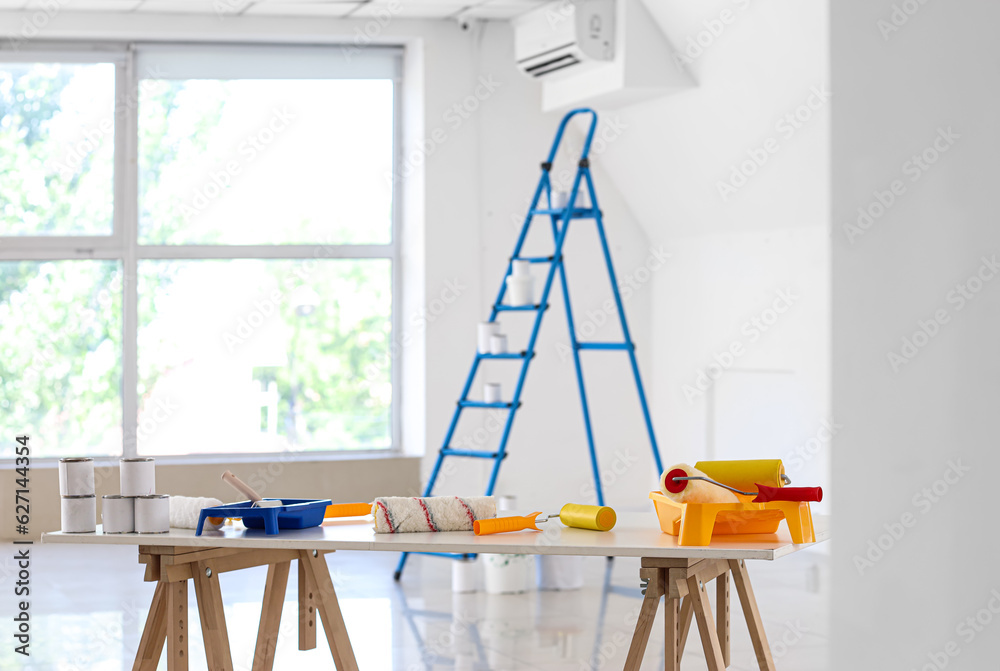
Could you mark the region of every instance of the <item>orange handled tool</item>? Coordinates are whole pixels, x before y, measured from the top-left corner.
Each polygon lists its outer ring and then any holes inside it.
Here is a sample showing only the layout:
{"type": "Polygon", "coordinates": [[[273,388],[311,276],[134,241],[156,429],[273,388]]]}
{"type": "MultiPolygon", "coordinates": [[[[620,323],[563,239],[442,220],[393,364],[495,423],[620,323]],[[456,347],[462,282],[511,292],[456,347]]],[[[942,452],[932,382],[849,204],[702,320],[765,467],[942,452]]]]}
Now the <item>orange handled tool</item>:
{"type": "Polygon", "coordinates": [[[542,519],[536,519],[541,513],[537,512],[524,516],[516,516],[474,521],[473,527],[474,533],[478,535],[517,531],[528,529],[540,531],[536,523],[543,523],[553,519],[558,519],[565,525],[569,527],[599,531],[609,531],[615,526],[617,517],[615,511],[609,507],[578,504],[565,504],[558,514],[551,514],[542,519]]]}
{"type": "Polygon", "coordinates": [[[349,503],[345,504],[335,504],[327,506],[324,517],[325,519],[332,518],[361,516],[370,515],[372,506],[372,503],[349,503]]]}
{"type": "Polygon", "coordinates": [[[476,520],[473,524],[473,530],[476,535],[483,535],[524,530],[529,529],[540,531],[536,525],[536,519],[541,513],[541,511],[524,516],[516,516],[488,519],[476,520]]]}

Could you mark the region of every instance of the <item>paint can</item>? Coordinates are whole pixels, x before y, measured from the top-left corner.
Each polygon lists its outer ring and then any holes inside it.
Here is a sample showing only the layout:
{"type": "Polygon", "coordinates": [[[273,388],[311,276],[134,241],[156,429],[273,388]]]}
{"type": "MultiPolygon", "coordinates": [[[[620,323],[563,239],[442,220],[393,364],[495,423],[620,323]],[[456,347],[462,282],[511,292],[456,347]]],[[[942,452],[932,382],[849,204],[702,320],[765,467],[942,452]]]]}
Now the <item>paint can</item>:
{"type": "Polygon", "coordinates": [[[170,528],[169,495],[150,495],[140,496],[135,499],[135,533],[141,533],[158,534],[167,533],[170,528]]]}
{"type": "Polygon", "coordinates": [[[102,499],[102,512],[103,532],[107,534],[116,534],[133,533],[135,529],[135,498],[118,495],[104,495],[102,499]]]}
{"type": "Polygon", "coordinates": [[[500,322],[479,322],[477,333],[478,338],[477,347],[479,353],[484,354],[490,352],[490,340],[492,336],[499,333],[500,326],[500,322]]]}
{"type": "Polygon", "coordinates": [[[508,350],[508,337],[504,334],[495,334],[490,337],[490,353],[495,354],[505,354],[508,350]]]}
{"type": "Polygon", "coordinates": [[[501,385],[498,383],[485,383],[483,388],[484,402],[489,403],[498,403],[502,402],[502,396],[501,385]]]}
{"type": "Polygon", "coordinates": [[[86,496],[67,496],[61,498],[61,530],[65,533],[91,533],[96,531],[96,495],[86,496]]]}
{"type": "Polygon", "coordinates": [[[121,495],[127,497],[134,497],[152,495],[155,491],[155,461],[151,458],[128,458],[120,460],[120,469],[121,495]]]}
{"type": "Polygon", "coordinates": [[[66,497],[75,496],[95,496],[95,475],[93,458],[65,458],[59,460],[58,465],[60,496],[66,497]]]}

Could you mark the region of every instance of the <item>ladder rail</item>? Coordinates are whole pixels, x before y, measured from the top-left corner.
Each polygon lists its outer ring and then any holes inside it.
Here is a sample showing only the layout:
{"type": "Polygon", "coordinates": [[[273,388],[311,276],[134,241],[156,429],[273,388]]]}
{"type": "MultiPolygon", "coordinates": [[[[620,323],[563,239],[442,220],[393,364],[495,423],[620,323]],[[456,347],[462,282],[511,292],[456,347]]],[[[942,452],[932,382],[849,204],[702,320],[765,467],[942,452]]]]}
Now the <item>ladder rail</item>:
{"type": "MultiPolygon", "coordinates": [[[[501,465],[505,457],[515,415],[521,404],[521,397],[557,272],[565,306],[576,374],[598,504],[605,505],[580,353],[584,349],[607,350],[627,350],[645,422],[658,472],[663,469],[646,396],[639,371],[634,344],[628,326],[592,177],[588,158],[598,121],[597,112],[588,108],[577,108],[566,114],[559,125],[519,234],[502,283],[490,310],[490,322],[495,321],[500,311],[516,310],[536,312],[528,343],[522,355],[485,356],[477,351],[423,495],[431,495],[446,456],[474,456],[494,459],[486,492],[487,497],[493,494],[501,465]],[[624,340],[620,343],[588,343],[579,341],[576,333],[567,275],[562,252],[571,220],[584,217],[595,220],[604,260],[607,267],[624,340]],[[457,449],[451,446],[462,412],[467,407],[504,407],[508,412],[497,450],[493,452],[457,449]],[[550,172],[569,123],[576,115],[589,115],[590,119],[568,200],[564,208],[552,210],[552,185],[550,172]],[[488,358],[522,359],[522,365],[510,403],[495,405],[469,401],[468,397],[482,361],[488,358]],[[506,280],[512,273],[514,259],[528,260],[533,263],[551,262],[539,300],[535,306],[512,307],[503,305],[507,285],[506,280]],[[549,215],[556,248],[550,257],[520,257],[534,217],[549,215]],[[576,203],[582,185],[590,198],[590,207],[577,210],[576,203]],[[544,194],[547,207],[543,212],[537,205],[544,194]]],[[[403,552],[395,573],[395,579],[399,581],[409,553],[403,552]]]]}
{"type": "Polygon", "coordinates": [[[591,117],[580,159],[584,160],[588,158],[593,138],[595,134],[598,118],[596,111],[589,108],[576,108],[567,113],[561,121],[548,155],[546,162],[550,164],[554,162],[560,145],[569,122],[574,117],[581,114],[589,114],[591,117]]]}
{"type": "Polygon", "coordinates": [[[586,172],[591,200],[595,210],[595,222],[608,272],[613,295],[617,309],[622,330],[624,341],[628,346],[628,354],[637,389],[644,421],[650,441],[654,458],[658,473],[662,473],[664,469],[653,426],[647,399],[638,366],[634,343],[628,326],[623,304],[603,224],[603,216],[597,204],[596,195],[589,168],[585,167],[581,170],[586,172]]]}
{"type": "MultiPolygon", "coordinates": [[[[563,298],[578,389],[580,397],[590,461],[593,474],[598,505],[604,506],[604,497],[589,408],[578,345],[565,265],[562,259],[559,263],[559,269],[563,298]]],[[[551,219],[554,236],[558,234],[557,219],[554,215],[551,219]]],[[[563,226],[568,227],[568,220],[563,220],[563,226]]]]}

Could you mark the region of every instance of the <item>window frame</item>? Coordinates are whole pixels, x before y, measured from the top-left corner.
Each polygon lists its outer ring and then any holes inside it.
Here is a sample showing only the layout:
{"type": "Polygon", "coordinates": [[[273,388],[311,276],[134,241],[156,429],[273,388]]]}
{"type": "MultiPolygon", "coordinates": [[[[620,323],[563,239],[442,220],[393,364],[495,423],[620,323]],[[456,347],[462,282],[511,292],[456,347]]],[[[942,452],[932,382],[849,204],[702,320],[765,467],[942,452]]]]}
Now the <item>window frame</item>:
{"type": "MultiPolygon", "coordinates": [[[[210,41],[184,43],[147,41],[122,43],[39,43],[12,49],[0,44],[0,62],[109,63],[115,65],[115,118],[112,233],[99,236],[5,236],[0,232],[0,261],[119,260],[123,276],[122,297],[121,405],[123,442],[120,456],[94,455],[95,461],[112,463],[120,458],[137,458],[138,406],[138,261],[162,259],[179,260],[275,259],[290,260],[329,259],[389,259],[391,266],[391,305],[389,351],[391,393],[390,408],[390,447],[385,449],[354,449],[290,450],[275,452],[203,452],[181,455],[149,455],[166,464],[241,462],[250,463],[279,460],[309,461],[402,456],[401,396],[403,351],[393,345],[401,332],[403,296],[400,241],[402,228],[402,189],[398,179],[391,179],[392,212],[390,241],[386,244],[148,245],[139,244],[138,169],[128,170],[129,165],[138,166],[138,105],[126,101],[137,100],[141,78],[136,66],[138,52],[145,48],[197,49],[239,47],[258,49],[301,48],[305,45],[279,42],[245,43],[210,41]]],[[[393,77],[393,175],[400,174],[403,158],[404,46],[367,46],[376,57],[393,56],[398,62],[397,75],[393,77]]],[[[307,48],[346,52],[344,45],[336,44],[306,45],[307,48]]],[[[36,464],[56,463],[61,457],[32,457],[36,464]]],[[[13,458],[0,458],[0,463],[13,462],[13,458]]]]}

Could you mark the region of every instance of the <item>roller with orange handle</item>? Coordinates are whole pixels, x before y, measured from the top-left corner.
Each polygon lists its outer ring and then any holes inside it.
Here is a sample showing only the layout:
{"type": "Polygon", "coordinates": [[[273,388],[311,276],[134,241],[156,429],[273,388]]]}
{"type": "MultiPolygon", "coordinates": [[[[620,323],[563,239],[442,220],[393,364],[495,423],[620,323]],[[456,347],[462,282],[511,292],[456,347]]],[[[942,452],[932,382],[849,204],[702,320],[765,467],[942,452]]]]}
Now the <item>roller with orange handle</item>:
{"type": "Polygon", "coordinates": [[[557,517],[565,525],[569,527],[599,531],[608,531],[614,527],[616,522],[616,513],[611,507],[576,504],[565,504],[558,514],[547,515],[544,519],[536,519],[542,512],[535,512],[525,516],[515,516],[480,520],[474,521],[473,528],[475,535],[483,535],[524,530],[528,529],[538,531],[537,523],[543,523],[557,517]]]}

